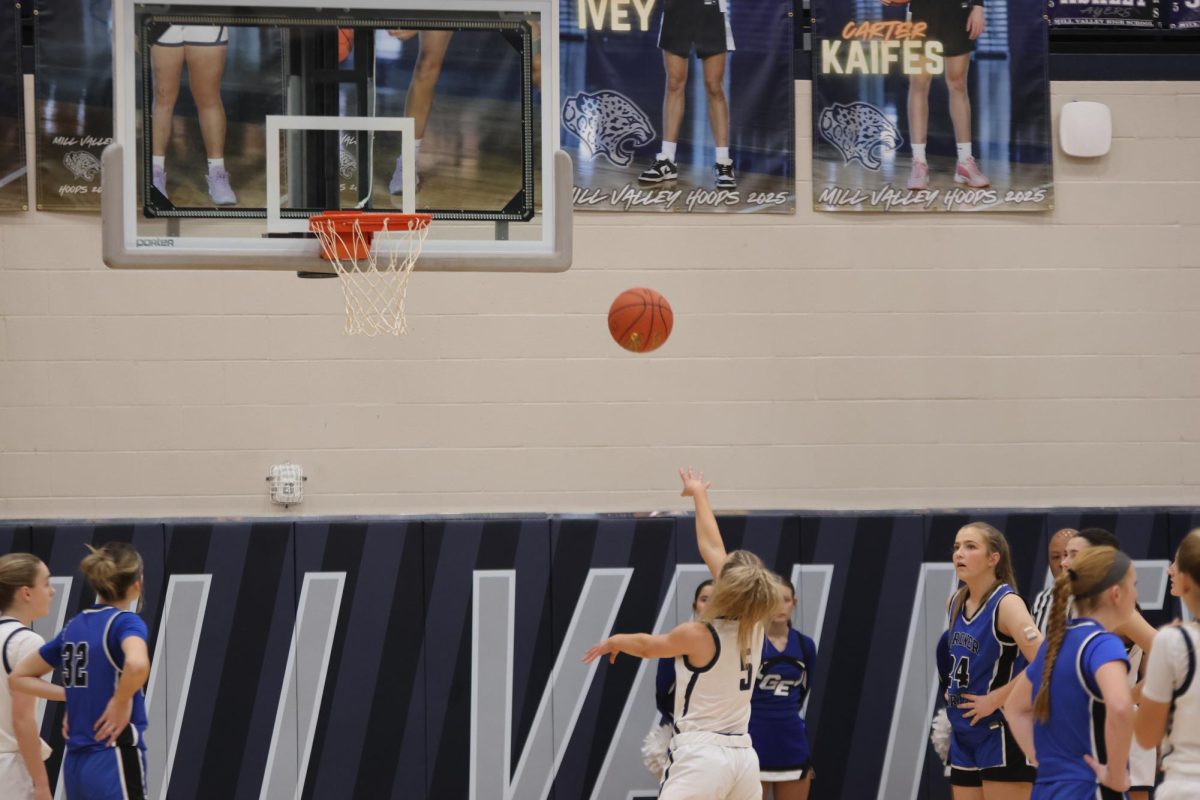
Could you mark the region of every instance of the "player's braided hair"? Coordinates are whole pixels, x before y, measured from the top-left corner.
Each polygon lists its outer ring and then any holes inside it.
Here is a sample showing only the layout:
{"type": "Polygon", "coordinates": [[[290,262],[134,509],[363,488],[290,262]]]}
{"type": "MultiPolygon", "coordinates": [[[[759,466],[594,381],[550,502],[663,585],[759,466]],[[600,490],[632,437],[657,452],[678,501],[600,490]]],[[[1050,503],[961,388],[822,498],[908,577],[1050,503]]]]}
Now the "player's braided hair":
{"type": "MultiPolygon", "coordinates": [[[[989,597],[996,588],[1003,584],[1008,584],[1015,594],[1018,588],[1012,564],[1011,552],[1006,537],[996,528],[984,521],[968,522],[961,530],[970,529],[977,531],[983,536],[989,553],[1000,553],[1000,559],[995,568],[995,580],[992,585],[979,600],[989,597]]],[[[955,594],[952,600],[950,618],[953,623],[967,598],[970,589],[964,584],[955,594]]]]}
{"type": "Polygon", "coordinates": [[[38,569],[42,562],[38,557],[28,553],[11,553],[0,557],[0,610],[8,609],[12,606],[18,589],[27,586],[33,586],[37,579],[38,569]]]}
{"type": "Polygon", "coordinates": [[[98,548],[87,545],[88,553],[81,562],[80,568],[90,584],[103,601],[112,601],[122,599],[136,582],[142,579],[144,567],[141,557],[131,544],[123,542],[109,542],[98,548]]]}
{"type": "Polygon", "coordinates": [[[736,619],[738,623],[738,647],[741,654],[750,651],[755,628],[769,620],[781,601],[782,589],[776,577],[767,569],[756,555],[743,550],[737,550],[730,553],[713,586],[713,593],[700,618],[705,623],[720,619],[736,619]]]}
{"type": "Polygon", "coordinates": [[[1071,567],[1060,574],[1054,583],[1053,599],[1047,623],[1046,650],[1041,680],[1034,702],[1034,711],[1036,719],[1044,723],[1050,719],[1050,686],[1052,674],[1065,637],[1068,601],[1074,594],[1077,609],[1092,608],[1099,599],[1089,595],[1107,576],[1120,551],[1108,546],[1100,546],[1087,549],[1074,558],[1071,567]]]}

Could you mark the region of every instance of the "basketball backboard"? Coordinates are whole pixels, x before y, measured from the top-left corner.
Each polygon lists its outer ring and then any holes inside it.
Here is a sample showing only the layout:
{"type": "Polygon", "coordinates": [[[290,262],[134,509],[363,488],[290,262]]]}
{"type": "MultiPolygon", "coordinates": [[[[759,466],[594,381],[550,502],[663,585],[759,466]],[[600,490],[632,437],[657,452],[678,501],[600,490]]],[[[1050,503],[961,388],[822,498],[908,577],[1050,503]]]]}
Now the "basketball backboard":
{"type": "Polygon", "coordinates": [[[330,273],[316,239],[307,234],[307,217],[325,210],[421,211],[434,217],[417,270],[560,271],[571,265],[571,159],[558,149],[558,0],[341,0],[336,8],[305,0],[257,0],[255,6],[236,6],[204,0],[157,2],[114,0],[114,142],[103,155],[104,260],[110,267],[158,269],[258,269],[330,273]]]}

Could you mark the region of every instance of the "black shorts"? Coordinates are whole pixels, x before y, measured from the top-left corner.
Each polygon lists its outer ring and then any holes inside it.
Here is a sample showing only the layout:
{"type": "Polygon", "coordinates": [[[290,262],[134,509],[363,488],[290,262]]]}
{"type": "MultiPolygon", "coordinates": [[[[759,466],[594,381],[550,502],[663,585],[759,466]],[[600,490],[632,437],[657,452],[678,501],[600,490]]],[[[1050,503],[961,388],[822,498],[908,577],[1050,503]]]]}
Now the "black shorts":
{"type": "Polygon", "coordinates": [[[1004,741],[1004,750],[1006,762],[1000,766],[970,770],[951,767],[950,780],[951,786],[980,787],[983,781],[1008,782],[1023,782],[1034,783],[1037,775],[1036,768],[1028,764],[1027,759],[1006,725],[1002,726],[1004,741]]]}
{"type": "Polygon", "coordinates": [[[665,0],[658,45],[663,50],[687,59],[693,50],[702,59],[722,54],[734,49],[732,35],[728,27],[726,15],[720,10],[719,0],[665,0]]]}
{"type": "Polygon", "coordinates": [[[911,18],[914,23],[923,22],[927,24],[925,35],[926,41],[937,41],[942,43],[944,56],[955,56],[974,52],[976,42],[970,38],[966,30],[967,21],[973,7],[969,0],[913,0],[910,4],[911,18]]]}

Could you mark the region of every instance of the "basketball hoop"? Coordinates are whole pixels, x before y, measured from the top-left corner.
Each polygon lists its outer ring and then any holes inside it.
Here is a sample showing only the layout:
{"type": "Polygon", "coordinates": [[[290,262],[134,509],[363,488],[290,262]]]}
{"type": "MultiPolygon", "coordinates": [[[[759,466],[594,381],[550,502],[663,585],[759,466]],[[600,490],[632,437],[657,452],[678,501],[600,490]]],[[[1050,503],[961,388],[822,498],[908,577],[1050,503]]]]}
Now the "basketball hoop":
{"type": "Polygon", "coordinates": [[[404,335],[407,331],[404,305],[408,281],[429,229],[432,215],[350,211],[330,211],[310,217],[308,228],[320,238],[323,256],[331,262],[340,280],[346,304],[345,333],[372,336],[380,334],[404,335]],[[381,251],[371,246],[376,235],[395,241],[395,246],[385,247],[383,263],[379,263],[381,251]]]}

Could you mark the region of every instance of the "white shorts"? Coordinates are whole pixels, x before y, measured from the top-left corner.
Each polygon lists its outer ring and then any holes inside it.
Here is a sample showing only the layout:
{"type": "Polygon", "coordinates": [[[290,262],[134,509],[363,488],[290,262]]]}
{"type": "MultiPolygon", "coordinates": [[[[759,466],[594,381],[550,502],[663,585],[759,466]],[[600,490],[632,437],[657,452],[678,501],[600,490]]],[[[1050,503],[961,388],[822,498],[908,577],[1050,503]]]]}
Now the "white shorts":
{"type": "Polygon", "coordinates": [[[804,769],[781,771],[760,771],[760,780],[765,783],[784,782],[798,781],[804,779],[810,770],[806,768],[804,769]]]}
{"type": "Polygon", "coordinates": [[[33,784],[22,757],[20,753],[0,753],[0,798],[7,800],[31,800],[34,796],[33,784]]]}
{"type": "Polygon", "coordinates": [[[748,744],[749,737],[745,735],[746,746],[726,746],[709,742],[723,738],[718,734],[692,734],[676,734],[669,754],[670,762],[659,795],[659,800],[761,800],[762,795],[757,754],[748,744]]]}
{"type": "Polygon", "coordinates": [[[199,46],[226,45],[228,41],[228,27],[222,26],[170,25],[154,44],[161,46],[169,46],[174,47],[186,45],[199,46]]]}
{"type": "Polygon", "coordinates": [[[1134,790],[1139,788],[1152,789],[1155,783],[1157,768],[1157,754],[1155,749],[1147,750],[1142,747],[1134,740],[1131,744],[1130,757],[1130,766],[1131,786],[1134,790]]]}

